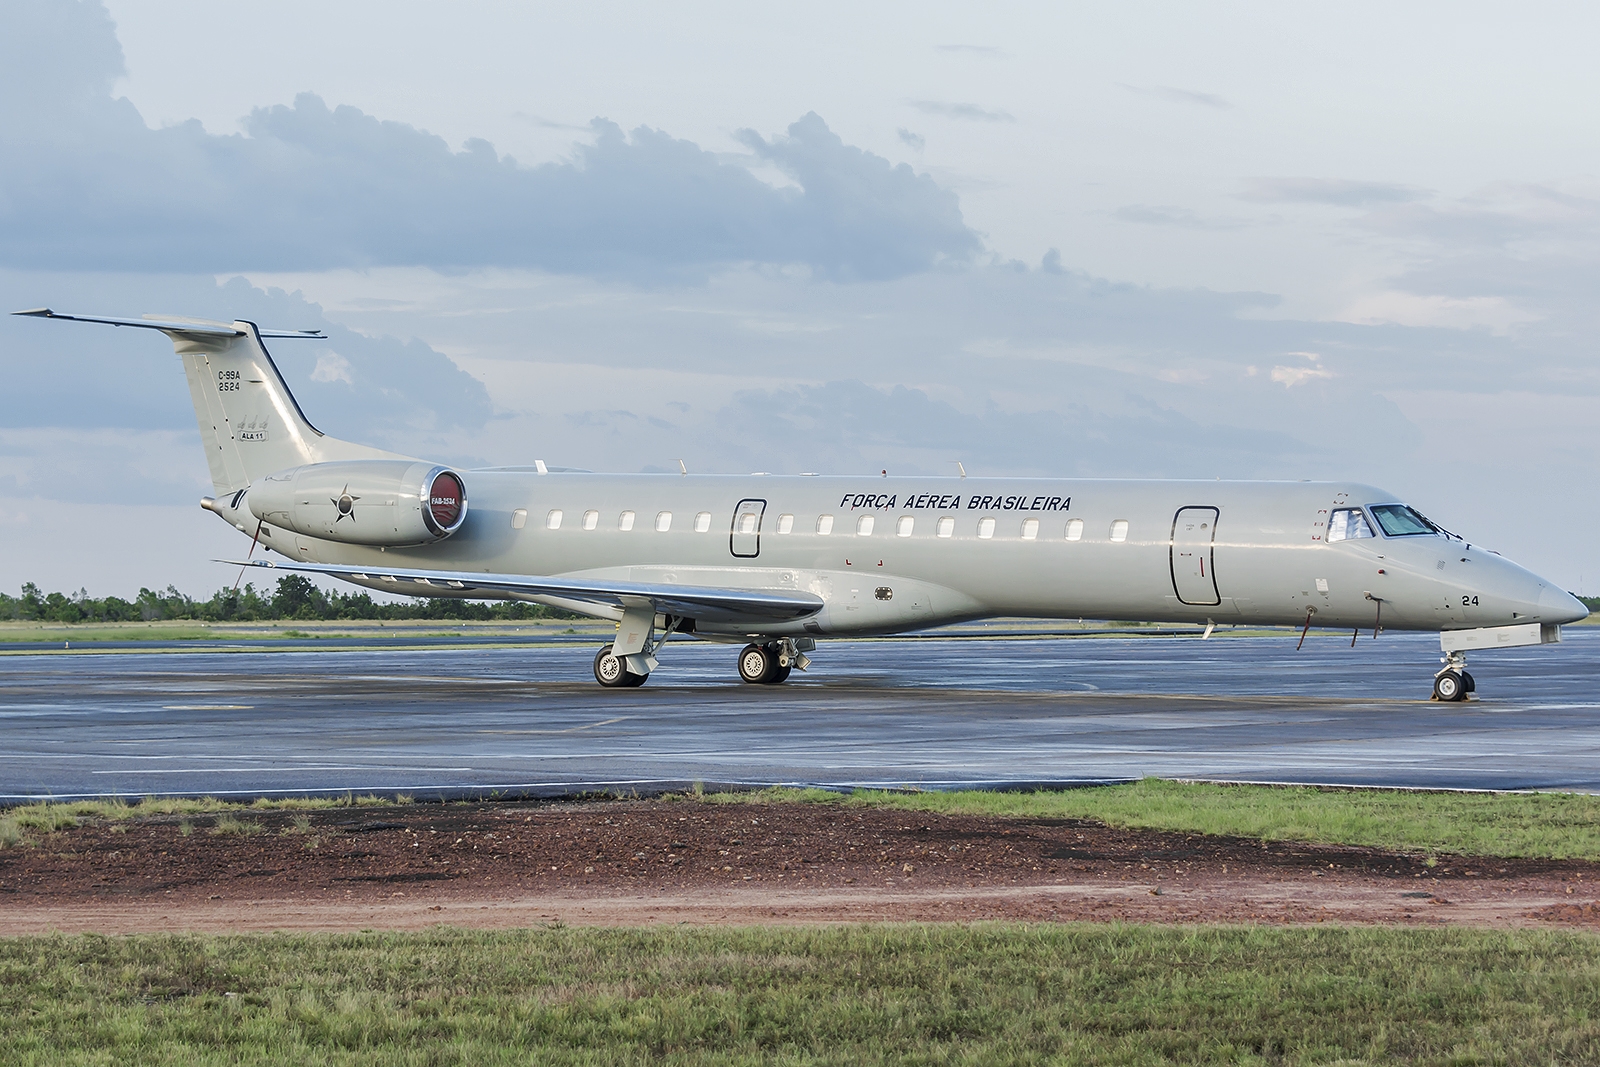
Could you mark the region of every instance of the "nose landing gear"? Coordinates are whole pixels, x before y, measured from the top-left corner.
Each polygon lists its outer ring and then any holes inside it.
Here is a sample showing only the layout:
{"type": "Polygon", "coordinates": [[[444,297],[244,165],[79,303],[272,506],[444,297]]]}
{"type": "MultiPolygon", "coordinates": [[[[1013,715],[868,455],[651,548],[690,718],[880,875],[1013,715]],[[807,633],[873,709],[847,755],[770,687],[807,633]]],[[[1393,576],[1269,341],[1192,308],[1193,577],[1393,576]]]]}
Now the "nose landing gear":
{"type": "Polygon", "coordinates": [[[1475,682],[1471,674],[1465,670],[1466,662],[1465,655],[1459,651],[1452,651],[1447,653],[1443,661],[1445,665],[1435,676],[1433,699],[1445,702],[1455,702],[1465,700],[1469,694],[1475,692],[1475,682]]]}

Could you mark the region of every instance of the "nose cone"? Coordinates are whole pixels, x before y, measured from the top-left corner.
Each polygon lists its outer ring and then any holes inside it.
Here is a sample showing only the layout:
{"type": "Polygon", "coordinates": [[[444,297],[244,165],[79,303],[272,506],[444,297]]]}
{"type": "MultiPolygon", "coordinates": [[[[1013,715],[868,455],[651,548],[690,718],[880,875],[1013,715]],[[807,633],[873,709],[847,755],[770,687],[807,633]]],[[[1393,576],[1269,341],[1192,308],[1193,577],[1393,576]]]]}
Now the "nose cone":
{"type": "Polygon", "coordinates": [[[1587,617],[1590,613],[1588,608],[1574,596],[1546,583],[1540,594],[1538,602],[1539,617],[1542,622],[1557,624],[1574,623],[1587,617]]]}

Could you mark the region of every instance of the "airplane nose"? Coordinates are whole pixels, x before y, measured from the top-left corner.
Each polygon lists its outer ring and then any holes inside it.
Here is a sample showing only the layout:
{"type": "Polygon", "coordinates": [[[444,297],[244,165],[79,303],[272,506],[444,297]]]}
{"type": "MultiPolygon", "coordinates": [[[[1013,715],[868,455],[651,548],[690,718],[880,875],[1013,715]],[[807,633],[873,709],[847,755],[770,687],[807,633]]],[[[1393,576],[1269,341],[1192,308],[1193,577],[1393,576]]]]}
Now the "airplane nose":
{"type": "Polygon", "coordinates": [[[1539,617],[1542,622],[1558,624],[1574,623],[1587,617],[1590,613],[1588,608],[1574,596],[1546,583],[1540,594],[1538,602],[1539,617]]]}

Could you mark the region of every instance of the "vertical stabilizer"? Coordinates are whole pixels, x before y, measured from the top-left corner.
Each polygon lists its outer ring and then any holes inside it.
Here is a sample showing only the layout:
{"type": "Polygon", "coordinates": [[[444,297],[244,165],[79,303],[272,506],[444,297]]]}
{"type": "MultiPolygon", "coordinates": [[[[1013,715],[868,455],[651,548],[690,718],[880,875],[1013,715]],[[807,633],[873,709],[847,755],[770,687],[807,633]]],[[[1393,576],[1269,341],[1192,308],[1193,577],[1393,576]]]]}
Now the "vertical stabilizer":
{"type": "Polygon", "coordinates": [[[184,366],[213,484],[218,498],[236,492],[268,474],[304,464],[335,460],[408,458],[390,452],[328,437],[309,423],[265,347],[263,337],[320,339],[318,332],[261,331],[254,323],[242,320],[226,323],[195,319],[159,318],[123,319],[66,315],[39,308],[17,314],[160,330],[170,338],[184,366]]]}

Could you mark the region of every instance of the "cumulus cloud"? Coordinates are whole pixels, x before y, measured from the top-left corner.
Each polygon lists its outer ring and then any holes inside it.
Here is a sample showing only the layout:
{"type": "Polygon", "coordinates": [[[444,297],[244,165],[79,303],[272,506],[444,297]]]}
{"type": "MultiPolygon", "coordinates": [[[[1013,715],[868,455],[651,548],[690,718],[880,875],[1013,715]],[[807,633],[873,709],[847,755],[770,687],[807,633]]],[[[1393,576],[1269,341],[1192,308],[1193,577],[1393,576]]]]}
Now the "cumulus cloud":
{"type": "Polygon", "coordinates": [[[807,115],[776,139],[746,138],[797,182],[795,187],[774,188],[737,162],[647,126],[628,132],[601,118],[591,124],[592,143],[575,144],[571,160],[527,168],[478,139],[457,150],[428,132],[302,93],[291,106],[260,107],[245,118],[243,135],[215,136],[193,121],[155,131],[109,87],[123,69],[111,21],[97,2],[18,0],[4,15],[0,69],[0,262],[19,267],[198,271],[291,270],[415,263],[440,268],[495,266],[652,277],[746,262],[805,265],[829,277],[893,278],[978,251],[981,242],[962,220],[957,197],[927,178],[841,141],[816,115],[807,115]]]}

